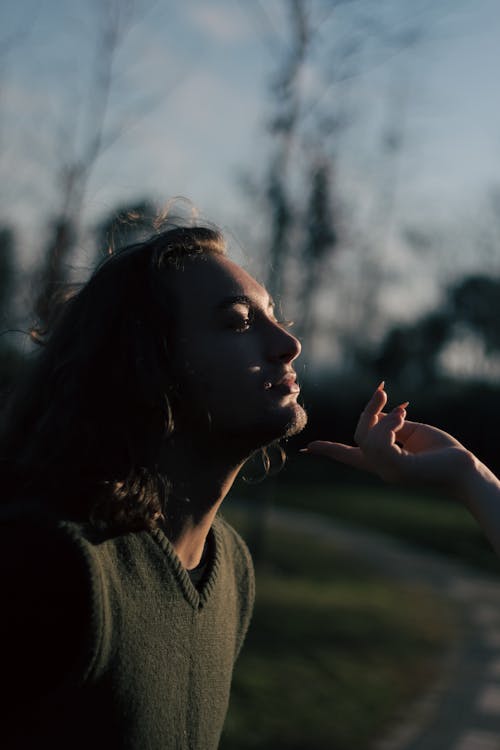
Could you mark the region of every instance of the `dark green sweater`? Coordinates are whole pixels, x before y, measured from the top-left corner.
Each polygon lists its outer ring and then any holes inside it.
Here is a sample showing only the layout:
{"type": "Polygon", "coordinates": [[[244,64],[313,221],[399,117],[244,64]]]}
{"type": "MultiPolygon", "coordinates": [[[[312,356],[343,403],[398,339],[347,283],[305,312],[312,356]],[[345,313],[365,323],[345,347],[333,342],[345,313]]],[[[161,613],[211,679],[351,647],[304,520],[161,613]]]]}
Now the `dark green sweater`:
{"type": "Polygon", "coordinates": [[[7,609],[14,616],[2,628],[2,638],[9,640],[4,676],[11,684],[10,703],[2,723],[2,745],[6,750],[48,747],[54,750],[85,748],[89,750],[208,750],[217,748],[227,708],[233,667],[249,624],[254,596],[253,571],[248,551],[237,533],[219,518],[211,529],[212,556],[201,592],[194,587],[168,539],[160,530],[101,537],[85,527],[67,522],[40,528],[16,523],[2,526],[2,556],[6,580],[7,609]]]}

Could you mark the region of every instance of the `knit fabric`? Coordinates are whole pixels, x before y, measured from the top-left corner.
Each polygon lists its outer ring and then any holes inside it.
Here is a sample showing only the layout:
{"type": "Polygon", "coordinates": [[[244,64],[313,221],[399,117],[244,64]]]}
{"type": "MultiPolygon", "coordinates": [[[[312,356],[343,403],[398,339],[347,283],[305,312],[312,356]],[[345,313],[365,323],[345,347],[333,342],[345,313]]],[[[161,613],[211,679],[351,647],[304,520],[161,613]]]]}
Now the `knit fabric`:
{"type": "Polygon", "coordinates": [[[69,576],[68,607],[74,594],[71,580],[78,589],[78,603],[84,602],[85,623],[76,659],[67,646],[70,668],[63,683],[30,697],[16,700],[13,714],[8,717],[1,746],[9,750],[37,748],[103,750],[216,750],[228,705],[232,670],[250,621],[254,595],[254,579],[250,556],[241,538],[220,518],[215,520],[210,533],[213,555],[200,591],[194,586],[166,536],[159,530],[104,536],[80,524],[60,522],[50,535],[52,555],[69,576]]]}

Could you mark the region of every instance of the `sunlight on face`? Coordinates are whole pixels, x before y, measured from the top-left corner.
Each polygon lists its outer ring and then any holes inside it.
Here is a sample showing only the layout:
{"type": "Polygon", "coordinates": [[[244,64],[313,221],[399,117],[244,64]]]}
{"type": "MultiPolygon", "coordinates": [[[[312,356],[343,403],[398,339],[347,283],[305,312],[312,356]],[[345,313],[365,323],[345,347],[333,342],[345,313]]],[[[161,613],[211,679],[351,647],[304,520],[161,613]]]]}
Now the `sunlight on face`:
{"type": "Polygon", "coordinates": [[[187,264],[176,280],[177,313],[176,368],[182,383],[184,415],[200,429],[208,424],[212,438],[240,442],[250,449],[255,449],[276,439],[297,433],[305,426],[307,419],[304,409],[296,402],[300,391],[292,363],[300,355],[300,343],[274,315],[274,305],[266,290],[242,268],[224,256],[212,255],[187,264]]]}

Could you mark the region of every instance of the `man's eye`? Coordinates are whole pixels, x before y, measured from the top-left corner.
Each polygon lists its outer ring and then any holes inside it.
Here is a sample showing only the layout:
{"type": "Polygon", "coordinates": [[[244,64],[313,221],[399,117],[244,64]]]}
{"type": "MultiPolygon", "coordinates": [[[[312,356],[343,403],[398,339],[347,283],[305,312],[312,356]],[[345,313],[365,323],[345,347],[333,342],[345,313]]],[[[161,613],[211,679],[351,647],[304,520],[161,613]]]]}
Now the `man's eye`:
{"type": "Polygon", "coordinates": [[[230,323],[230,328],[237,332],[243,332],[249,329],[251,325],[252,321],[252,316],[238,316],[233,318],[230,323]]]}
{"type": "Polygon", "coordinates": [[[239,319],[241,320],[236,321],[234,326],[235,330],[241,332],[249,329],[251,322],[251,321],[250,317],[246,317],[243,319],[239,319]]]}

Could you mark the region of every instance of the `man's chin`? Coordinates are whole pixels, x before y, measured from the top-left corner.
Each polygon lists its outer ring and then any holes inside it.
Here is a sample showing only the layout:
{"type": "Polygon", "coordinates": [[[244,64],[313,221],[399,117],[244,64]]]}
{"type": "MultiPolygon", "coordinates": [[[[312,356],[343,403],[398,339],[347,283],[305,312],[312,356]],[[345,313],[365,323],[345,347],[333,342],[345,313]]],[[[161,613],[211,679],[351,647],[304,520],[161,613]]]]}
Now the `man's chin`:
{"type": "Polygon", "coordinates": [[[261,429],[259,437],[260,441],[260,445],[265,445],[274,441],[289,438],[301,432],[305,427],[307,423],[307,413],[298,403],[294,403],[293,406],[288,407],[279,414],[273,414],[274,418],[269,420],[267,424],[263,423],[261,429]]]}
{"type": "Polygon", "coordinates": [[[206,436],[210,443],[242,455],[248,455],[257,450],[276,441],[294,436],[302,431],[307,423],[307,415],[302,406],[295,402],[286,406],[275,409],[263,416],[261,421],[239,426],[233,421],[227,430],[216,430],[214,423],[210,432],[206,436]]]}
{"type": "Polygon", "coordinates": [[[295,404],[293,415],[286,426],[285,430],[281,437],[288,438],[300,433],[305,427],[307,423],[307,414],[303,407],[298,404],[295,404]]]}

